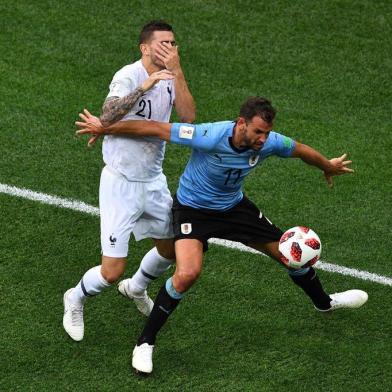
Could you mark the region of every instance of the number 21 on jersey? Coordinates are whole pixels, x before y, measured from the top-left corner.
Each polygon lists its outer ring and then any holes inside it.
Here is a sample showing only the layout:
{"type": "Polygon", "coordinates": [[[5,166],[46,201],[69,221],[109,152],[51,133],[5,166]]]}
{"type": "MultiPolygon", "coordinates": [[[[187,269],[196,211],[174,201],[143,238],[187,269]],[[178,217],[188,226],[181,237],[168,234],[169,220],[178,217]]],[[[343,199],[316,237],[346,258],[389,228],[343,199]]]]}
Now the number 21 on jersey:
{"type": "Polygon", "coordinates": [[[151,119],[151,114],[152,110],[151,105],[151,101],[150,99],[144,100],[146,99],[141,99],[139,103],[140,110],[139,110],[134,114],[144,118],[151,119]]]}

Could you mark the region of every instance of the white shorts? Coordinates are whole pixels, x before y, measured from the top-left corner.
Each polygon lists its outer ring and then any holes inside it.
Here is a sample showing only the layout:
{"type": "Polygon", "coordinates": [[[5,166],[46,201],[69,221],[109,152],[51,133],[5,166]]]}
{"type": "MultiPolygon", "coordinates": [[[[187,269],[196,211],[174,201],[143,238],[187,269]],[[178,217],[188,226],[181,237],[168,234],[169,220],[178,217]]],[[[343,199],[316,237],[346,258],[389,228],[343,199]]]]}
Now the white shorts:
{"type": "Polygon", "coordinates": [[[101,239],[102,255],[110,257],[126,257],[128,253],[128,243],[132,232],[137,241],[146,238],[164,239],[173,238],[172,219],[172,199],[167,184],[165,175],[161,174],[154,182],[131,182],[112,168],[107,166],[102,169],[99,194],[101,230],[101,239]]]}

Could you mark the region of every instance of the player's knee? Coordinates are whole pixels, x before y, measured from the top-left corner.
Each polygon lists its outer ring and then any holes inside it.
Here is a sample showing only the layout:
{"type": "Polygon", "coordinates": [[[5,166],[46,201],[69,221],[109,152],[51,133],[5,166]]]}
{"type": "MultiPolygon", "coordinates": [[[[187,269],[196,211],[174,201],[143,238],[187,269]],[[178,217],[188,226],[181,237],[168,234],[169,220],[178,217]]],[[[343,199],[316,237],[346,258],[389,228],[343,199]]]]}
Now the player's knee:
{"type": "Polygon", "coordinates": [[[120,279],[126,268],[126,258],[115,258],[104,256],[102,258],[101,271],[101,275],[110,285],[120,279]]]}
{"type": "Polygon", "coordinates": [[[200,269],[195,268],[197,269],[189,269],[178,272],[176,272],[174,281],[173,282],[176,291],[181,292],[181,293],[187,291],[193,284],[198,278],[200,275],[200,269]]]}
{"type": "Polygon", "coordinates": [[[163,257],[168,260],[174,260],[175,258],[175,256],[174,247],[172,248],[162,249],[158,250],[159,255],[163,257]]]}
{"type": "Polygon", "coordinates": [[[111,284],[115,282],[119,279],[120,279],[123,273],[123,270],[121,269],[101,269],[101,273],[103,277],[107,282],[111,284]]]}
{"type": "Polygon", "coordinates": [[[174,241],[170,240],[165,240],[165,242],[163,241],[156,243],[156,246],[158,254],[168,260],[174,260],[175,258],[174,241]]]}

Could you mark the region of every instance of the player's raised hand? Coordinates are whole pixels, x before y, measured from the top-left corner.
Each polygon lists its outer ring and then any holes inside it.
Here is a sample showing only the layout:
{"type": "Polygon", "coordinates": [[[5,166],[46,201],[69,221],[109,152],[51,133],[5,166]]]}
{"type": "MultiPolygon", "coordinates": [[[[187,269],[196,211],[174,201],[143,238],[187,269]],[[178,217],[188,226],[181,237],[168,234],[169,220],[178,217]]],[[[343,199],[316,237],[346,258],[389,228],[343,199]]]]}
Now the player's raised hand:
{"type": "Polygon", "coordinates": [[[156,50],[156,55],[158,59],[162,61],[166,65],[166,69],[174,73],[174,74],[180,70],[181,70],[180,64],[180,60],[178,52],[178,46],[173,46],[167,42],[158,43],[156,50]]]}
{"type": "Polygon", "coordinates": [[[350,160],[346,160],[347,156],[347,154],[346,153],[341,156],[337,158],[334,158],[329,160],[332,165],[331,169],[327,171],[324,171],[324,175],[327,182],[330,187],[332,187],[333,186],[332,177],[333,176],[352,173],[355,171],[347,166],[353,162],[350,160]]]}
{"type": "Polygon", "coordinates": [[[76,121],[75,123],[80,129],[76,131],[76,135],[79,136],[84,134],[88,134],[92,135],[88,142],[88,147],[90,147],[97,141],[100,136],[104,134],[104,128],[99,118],[93,115],[86,109],[84,108],[83,113],[79,113],[79,117],[84,121],[76,121]]]}
{"type": "Polygon", "coordinates": [[[141,88],[145,91],[146,91],[152,88],[155,84],[161,80],[170,80],[174,79],[174,75],[169,70],[165,69],[153,73],[145,80],[141,86],[141,88]]]}

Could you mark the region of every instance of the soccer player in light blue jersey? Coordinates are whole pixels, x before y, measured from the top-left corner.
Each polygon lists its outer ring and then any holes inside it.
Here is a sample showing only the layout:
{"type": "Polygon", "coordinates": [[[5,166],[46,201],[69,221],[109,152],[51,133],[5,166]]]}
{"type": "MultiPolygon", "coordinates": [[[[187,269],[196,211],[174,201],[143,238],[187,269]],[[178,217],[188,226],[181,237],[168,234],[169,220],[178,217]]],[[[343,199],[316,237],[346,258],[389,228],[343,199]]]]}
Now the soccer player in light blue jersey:
{"type": "MultiPolygon", "coordinates": [[[[270,156],[299,158],[306,163],[322,170],[329,185],[332,186],[332,177],[353,172],[349,167],[350,161],[346,159],[346,154],[329,160],[316,150],[272,130],[275,111],[269,100],[261,97],[251,97],[241,106],[238,120],[201,124],[163,123],[151,121],[124,121],[104,128],[99,120],[87,111],[80,115],[84,122],[75,123],[81,128],[76,134],[90,134],[93,138],[101,134],[113,134],[139,136],[154,136],[167,141],[192,148],[192,154],[181,178],[173,203],[173,226],[175,239],[176,267],[174,275],[166,281],[156,297],[154,307],[133,352],[132,366],[139,372],[151,373],[153,367],[152,354],[157,334],[186,292],[198,278],[202,270],[203,254],[208,248],[208,238],[220,238],[241,242],[270,256],[285,266],[278,248],[280,236],[284,233],[268,219],[241,191],[245,177],[257,166],[270,156]]],[[[326,312],[340,308],[358,308],[367,301],[367,293],[360,290],[350,290],[329,295],[325,292],[315,271],[310,265],[297,270],[289,270],[290,277],[309,296],[317,310],[326,312]]]]}

